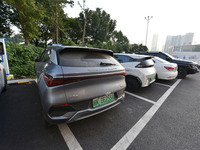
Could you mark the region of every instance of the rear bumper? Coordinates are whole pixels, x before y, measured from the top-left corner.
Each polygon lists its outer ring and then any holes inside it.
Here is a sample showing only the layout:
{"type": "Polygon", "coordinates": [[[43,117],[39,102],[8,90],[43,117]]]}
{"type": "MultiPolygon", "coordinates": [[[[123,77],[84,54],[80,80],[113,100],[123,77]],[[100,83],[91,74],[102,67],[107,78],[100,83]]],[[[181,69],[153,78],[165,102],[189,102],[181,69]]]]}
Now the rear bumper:
{"type": "Polygon", "coordinates": [[[158,79],[169,80],[175,79],[177,77],[178,73],[177,71],[175,72],[163,72],[159,74],[160,73],[156,73],[158,74],[158,79]]]}
{"type": "Polygon", "coordinates": [[[153,83],[154,81],[155,83],[155,79],[156,73],[153,74],[148,76],[144,76],[142,80],[143,80],[142,83],[141,87],[146,87],[153,83]]]}
{"type": "Polygon", "coordinates": [[[123,94],[123,95],[114,101],[112,102],[97,108],[90,108],[78,111],[69,112],[61,116],[56,117],[52,117],[47,114],[48,115],[44,116],[46,120],[50,123],[54,124],[61,123],[65,123],[63,122],[69,123],[86,118],[90,117],[103,112],[108,110],[116,106],[122,102],[124,100],[125,94],[123,94]]]}

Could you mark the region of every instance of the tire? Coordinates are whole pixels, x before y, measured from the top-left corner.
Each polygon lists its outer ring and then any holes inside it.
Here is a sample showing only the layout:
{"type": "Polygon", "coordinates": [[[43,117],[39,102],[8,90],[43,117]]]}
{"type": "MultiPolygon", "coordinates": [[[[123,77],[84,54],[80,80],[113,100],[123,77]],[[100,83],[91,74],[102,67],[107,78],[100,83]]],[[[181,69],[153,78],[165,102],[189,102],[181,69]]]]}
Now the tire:
{"type": "Polygon", "coordinates": [[[138,90],[140,87],[139,81],[134,77],[128,76],[127,75],[125,79],[126,81],[126,90],[130,92],[132,92],[138,90]]]}
{"type": "Polygon", "coordinates": [[[187,71],[186,70],[182,68],[178,68],[178,74],[177,78],[182,79],[186,77],[187,73],[187,71]]]}
{"type": "Polygon", "coordinates": [[[3,92],[7,90],[7,80],[5,70],[3,71],[4,73],[4,87],[2,91],[3,92]]]}

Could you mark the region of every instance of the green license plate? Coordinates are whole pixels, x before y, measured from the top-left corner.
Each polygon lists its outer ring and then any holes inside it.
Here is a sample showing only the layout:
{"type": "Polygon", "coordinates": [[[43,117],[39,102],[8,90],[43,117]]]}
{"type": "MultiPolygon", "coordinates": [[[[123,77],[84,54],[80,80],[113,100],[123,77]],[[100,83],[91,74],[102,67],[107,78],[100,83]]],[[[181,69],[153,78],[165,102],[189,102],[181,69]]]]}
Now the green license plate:
{"type": "Polygon", "coordinates": [[[155,78],[153,76],[151,79],[150,77],[150,82],[155,80],[155,78]]]}
{"type": "Polygon", "coordinates": [[[114,94],[109,94],[111,95],[108,95],[101,97],[93,99],[93,108],[95,108],[106,104],[111,102],[115,100],[114,98],[114,94]]]}

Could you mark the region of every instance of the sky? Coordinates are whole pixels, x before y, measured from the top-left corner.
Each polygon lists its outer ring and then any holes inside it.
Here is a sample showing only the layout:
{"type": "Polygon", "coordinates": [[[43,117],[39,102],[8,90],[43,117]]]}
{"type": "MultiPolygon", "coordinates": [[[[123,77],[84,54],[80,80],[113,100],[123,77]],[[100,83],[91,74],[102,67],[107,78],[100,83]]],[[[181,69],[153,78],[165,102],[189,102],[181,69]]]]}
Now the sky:
{"type": "MultiPolygon", "coordinates": [[[[144,18],[148,16],[154,16],[149,22],[148,30],[147,45],[150,50],[152,43],[153,34],[158,34],[158,50],[161,50],[165,43],[167,35],[183,35],[190,32],[194,33],[193,44],[200,44],[200,27],[199,6],[200,2],[197,0],[122,0],[86,0],[86,7],[94,11],[98,7],[104,9],[109,15],[110,13],[111,18],[117,21],[116,31],[121,30],[123,33],[129,40],[131,44],[136,43],[138,44],[143,43],[145,46],[147,24],[147,20],[144,18]]],[[[80,6],[78,4],[78,0],[74,0],[74,7],[72,8],[69,6],[66,7],[65,10],[69,17],[78,17],[81,10],[80,6]]],[[[82,5],[83,0],[79,0],[82,5]]]]}

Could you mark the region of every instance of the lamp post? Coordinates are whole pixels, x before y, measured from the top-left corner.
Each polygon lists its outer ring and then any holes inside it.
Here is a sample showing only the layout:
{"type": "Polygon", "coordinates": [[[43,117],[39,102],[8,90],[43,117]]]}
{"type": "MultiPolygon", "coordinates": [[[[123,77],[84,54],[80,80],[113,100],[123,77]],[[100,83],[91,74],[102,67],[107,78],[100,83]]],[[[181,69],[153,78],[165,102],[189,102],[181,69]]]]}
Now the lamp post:
{"type": "Polygon", "coordinates": [[[154,18],[152,17],[154,16],[148,16],[144,18],[147,20],[147,24],[146,37],[145,46],[147,46],[147,41],[148,31],[148,27],[150,19],[154,18]]]}

